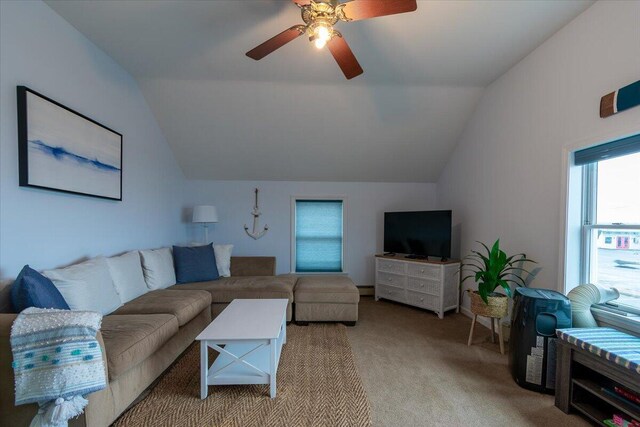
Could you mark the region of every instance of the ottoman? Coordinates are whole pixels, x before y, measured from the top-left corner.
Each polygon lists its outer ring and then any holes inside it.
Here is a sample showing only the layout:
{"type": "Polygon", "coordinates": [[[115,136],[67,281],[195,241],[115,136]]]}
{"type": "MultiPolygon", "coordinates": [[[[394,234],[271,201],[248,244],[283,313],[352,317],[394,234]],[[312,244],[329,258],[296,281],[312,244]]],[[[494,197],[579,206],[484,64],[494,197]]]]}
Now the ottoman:
{"type": "Polygon", "coordinates": [[[353,282],[348,276],[338,275],[320,275],[316,276],[302,276],[298,278],[294,291],[294,307],[296,323],[304,325],[310,322],[341,322],[348,326],[354,326],[358,318],[359,291],[353,282]]]}

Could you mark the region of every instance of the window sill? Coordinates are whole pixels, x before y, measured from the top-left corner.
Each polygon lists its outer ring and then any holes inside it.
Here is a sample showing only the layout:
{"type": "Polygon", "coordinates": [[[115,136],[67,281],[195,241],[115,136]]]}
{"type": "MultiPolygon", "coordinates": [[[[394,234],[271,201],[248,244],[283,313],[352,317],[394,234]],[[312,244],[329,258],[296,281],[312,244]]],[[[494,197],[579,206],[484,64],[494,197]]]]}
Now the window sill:
{"type": "Polygon", "coordinates": [[[591,311],[599,325],[603,326],[612,327],[622,331],[636,336],[640,336],[640,316],[634,314],[622,315],[603,309],[596,307],[592,307],[591,311]]]}
{"type": "Polygon", "coordinates": [[[293,271],[289,274],[296,275],[342,275],[347,276],[348,274],[349,273],[344,271],[340,272],[297,272],[293,271]]]}

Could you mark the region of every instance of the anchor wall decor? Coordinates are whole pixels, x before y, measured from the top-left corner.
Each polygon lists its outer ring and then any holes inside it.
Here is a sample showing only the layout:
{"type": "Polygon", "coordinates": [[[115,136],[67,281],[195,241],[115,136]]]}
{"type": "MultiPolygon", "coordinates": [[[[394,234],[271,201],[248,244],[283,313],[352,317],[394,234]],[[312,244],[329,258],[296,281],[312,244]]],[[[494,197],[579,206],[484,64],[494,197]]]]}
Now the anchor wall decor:
{"type": "Polygon", "coordinates": [[[245,223],[244,228],[245,232],[252,238],[256,240],[264,236],[268,230],[268,225],[265,224],[263,231],[258,231],[259,225],[259,218],[261,214],[259,210],[258,203],[258,193],[259,191],[257,187],[255,190],[255,202],[254,207],[251,213],[253,217],[253,226],[252,231],[249,231],[249,228],[245,223]]]}

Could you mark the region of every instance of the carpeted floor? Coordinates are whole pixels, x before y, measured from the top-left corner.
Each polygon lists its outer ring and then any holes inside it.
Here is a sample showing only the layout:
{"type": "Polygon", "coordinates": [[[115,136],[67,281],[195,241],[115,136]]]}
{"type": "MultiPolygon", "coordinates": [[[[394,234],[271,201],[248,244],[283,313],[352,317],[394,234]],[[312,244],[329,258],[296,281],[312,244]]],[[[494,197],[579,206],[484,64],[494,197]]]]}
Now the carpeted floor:
{"type": "Polygon", "coordinates": [[[369,426],[371,422],[368,402],[357,370],[346,334],[346,326],[339,324],[321,324],[302,327],[292,325],[287,328],[287,344],[284,346],[277,375],[277,397],[270,400],[268,385],[210,386],[208,398],[203,401],[199,397],[199,345],[193,345],[148,394],[148,395],[116,421],[115,427],[160,426],[224,426],[228,427],[275,426],[369,426]]]}
{"type": "Polygon", "coordinates": [[[489,330],[477,325],[473,346],[466,346],[471,319],[461,314],[447,314],[442,321],[433,313],[383,300],[376,302],[370,297],[363,297],[359,307],[359,320],[356,326],[346,330],[371,406],[374,426],[557,426],[588,426],[583,419],[575,415],[566,415],[554,406],[554,397],[522,389],[512,380],[508,368],[507,356],[500,354],[498,344],[491,344],[489,330]]]}
{"type": "Polygon", "coordinates": [[[355,327],[346,328],[339,324],[313,324],[307,327],[290,326],[278,373],[278,397],[269,400],[267,386],[229,386],[209,388],[210,395],[204,402],[199,399],[199,353],[196,345],[169,371],[141,402],[128,411],[116,422],[115,426],[346,426],[372,425],[381,427],[404,426],[588,426],[580,416],[564,414],[554,406],[554,397],[519,388],[511,378],[506,355],[500,355],[498,344],[491,344],[488,329],[477,325],[473,346],[466,345],[471,320],[461,314],[447,314],[442,321],[433,313],[386,301],[374,302],[372,297],[363,297],[359,307],[359,321],[355,327]]]}

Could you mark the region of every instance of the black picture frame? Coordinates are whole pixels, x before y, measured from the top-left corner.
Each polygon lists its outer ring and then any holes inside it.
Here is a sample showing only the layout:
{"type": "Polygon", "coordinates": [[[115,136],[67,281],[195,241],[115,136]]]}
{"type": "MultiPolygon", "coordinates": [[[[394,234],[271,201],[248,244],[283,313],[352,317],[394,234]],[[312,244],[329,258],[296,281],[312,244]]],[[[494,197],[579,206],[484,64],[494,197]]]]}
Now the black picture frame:
{"type": "Polygon", "coordinates": [[[19,186],[28,187],[110,200],[122,201],[123,146],[123,135],[84,115],[25,86],[17,86],[18,149],[19,171],[19,186]],[[49,128],[54,142],[42,141],[42,137],[47,138],[49,128]],[[108,161],[99,158],[98,154],[108,157],[108,161]],[[67,141],[76,149],[65,147],[67,141]],[[88,137],[83,139],[83,129],[88,137]],[[91,191],[92,183],[97,191],[91,191]],[[51,181],[47,184],[47,173],[51,181]]]}

